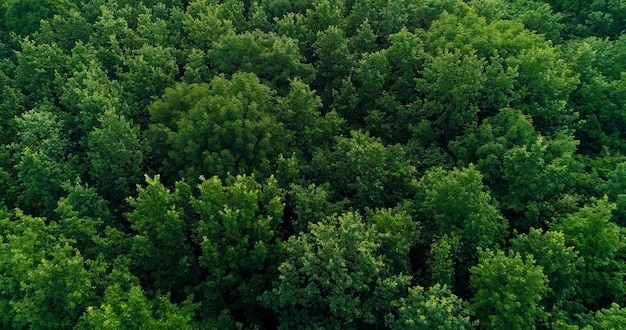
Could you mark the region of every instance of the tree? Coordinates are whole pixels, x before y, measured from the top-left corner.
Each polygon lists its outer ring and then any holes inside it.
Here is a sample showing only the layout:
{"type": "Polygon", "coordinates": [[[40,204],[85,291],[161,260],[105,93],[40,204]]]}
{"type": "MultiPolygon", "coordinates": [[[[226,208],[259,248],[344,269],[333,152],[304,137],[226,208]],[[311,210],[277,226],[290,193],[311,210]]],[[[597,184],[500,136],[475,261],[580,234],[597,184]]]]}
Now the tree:
{"type": "Polygon", "coordinates": [[[75,177],[75,173],[69,164],[59,162],[40,151],[33,150],[27,147],[21,151],[19,163],[14,167],[17,171],[19,194],[17,200],[17,206],[33,215],[54,218],[54,211],[57,201],[63,194],[62,183],[75,177]]]}
{"type": "MultiPolygon", "coordinates": [[[[256,173],[262,176],[269,176],[271,165],[270,160],[276,159],[277,155],[286,150],[287,144],[287,136],[283,124],[277,121],[275,108],[276,100],[270,89],[259,82],[258,78],[252,74],[235,73],[230,80],[219,76],[214,78],[209,85],[180,85],[166,93],[162,101],[155,102],[151,110],[154,124],[152,131],[166,139],[167,147],[158,157],[164,157],[162,172],[165,180],[175,180],[183,177],[193,181],[202,174],[217,175],[223,178],[230,174],[256,173]],[[167,104],[175,104],[179,99],[183,102],[171,108],[167,104]]],[[[162,146],[155,145],[158,151],[162,146]]]]}
{"type": "Polygon", "coordinates": [[[321,183],[327,182],[331,184],[336,200],[347,198],[350,204],[359,209],[385,207],[394,207],[400,202],[413,194],[412,181],[415,176],[415,170],[408,162],[402,145],[384,146],[380,140],[360,131],[351,131],[351,138],[343,137],[338,137],[333,151],[329,153],[317,152],[312,162],[313,176],[321,183]]]}
{"type": "Polygon", "coordinates": [[[271,33],[266,33],[257,30],[235,35],[224,35],[214,42],[213,46],[208,52],[208,57],[213,68],[216,72],[230,75],[236,72],[244,72],[253,73],[259,77],[264,83],[280,92],[286,93],[290,80],[297,78],[305,82],[310,82],[313,78],[314,71],[311,65],[307,63],[299,51],[297,41],[288,37],[271,33]]]}
{"type": "Polygon", "coordinates": [[[278,315],[281,329],[302,328],[350,329],[368,327],[382,326],[384,318],[392,309],[392,303],[407,289],[410,278],[405,275],[390,273],[379,250],[378,232],[370,225],[365,224],[358,214],[350,212],[339,216],[334,216],[309,225],[309,231],[290,238],[286,245],[286,259],[279,267],[280,276],[273,289],[267,291],[263,296],[263,303],[274,310],[278,315]]]}
{"type": "Polygon", "coordinates": [[[106,277],[110,284],[106,287],[101,305],[89,305],[74,329],[96,329],[100,330],[111,329],[131,329],[136,330],[148,328],[155,329],[196,329],[198,325],[193,322],[194,313],[196,306],[189,299],[179,305],[172,304],[167,296],[159,296],[153,300],[148,298],[135,278],[129,271],[125,262],[116,262],[115,269],[106,277]]]}
{"type": "Polygon", "coordinates": [[[499,211],[498,205],[482,182],[482,174],[471,164],[468,168],[446,171],[440,168],[436,168],[427,172],[418,183],[418,192],[416,197],[417,207],[424,220],[425,231],[428,239],[442,235],[453,233],[459,235],[462,247],[461,256],[470,260],[477,256],[477,249],[493,248],[503,241],[506,235],[508,224],[499,211]]]}
{"type": "Polygon", "coordinates": [[[11,146],[18,155],[23,149],[28,148],[34,152],[39,152],[58,162],[66,160],[67,156],[66,154],[69,144],[64,127],[64,123],[55,115],[60,112],[49,104],[46,104],[23,113],[14,119],[16,130],[15,142],[11,146]]]}
{"type": "Polygon", "coordinates": [[[557,319],[571,312],[577,308],[574,298],[575,292],[578,286],[579,269],[582,261],[573,247],[566,246],[566,239],[564,234],[560,232],[550,231],[544,231],[540,229],[531,229],[528,234],[522,234],[511,240],[512,250],[524,256],[533,256],[537,265],[542,267],[548,281],[549,289],[542,303],[546,311],[551,312],[553,318],[557,319]]]}
{"type": "Polygon", "coordinates": [[[99,120],[107,110],[126,116],[130,114],[127,102],[124,97],[122,86],[116,81],[110,79],[105,69],[96,57],[96,50],[88,45],[78,44],[72,49],[72,56],[68,62],[68,68],[72,71],[65,84],[60,101],[64,108],[70,115],[67,119],[68,125],[72,132],[72,139],[75,144],[76,153],[83,157],[83,153],[88,149],[88,135],[96,128],[100,126],[99,120]]]}
{"type": "Polygon", "coordinates": [[[199,49],[207,50],[212,48],[212,43],[224,36],[235,34],[235,29],[229,13],[225,10],[225,6],[216,1],[208,0],[197,0],[189,2],[183,22],[184,30],[192,46],[199,49]]]}
{"type": "Polygon", "coordinates": [[[0,92],[0,144],[5,145],[10,143],[16,133],[14,124],[13,123],[13,119],[24,111],[23,102],[23,96],[19,91],[19,89],[14,88],[11,79],[4,74],[0,72],[0,92]]]}
{"type": "Polygon", "coordinates": [[[279,116],[279,120],[284,124],[285,128],[291,136],[291,143],[299,155],[303,156],[305,160],[309,160],[317,150],[328,150],[334,142],[334,137],[342,126],[343,122],[342,118],[334,111],[323,113],[324,109],[320,98],[310,86],[298,79],[295,79],[290,82],[288,95],[278,100],[279,116]]]}
{"type": "Polygon", "coordinates": [[[0,247],[0,277],[1,313],[0,324],[7,328],[46,328],[69,329],[74,325],[88,305],[99,301],[95,288],[106,266],[99,261],[85,260],[77,249],[71,247],[69,240],[60,234],[58,225],[54,222],[46,224],[45,219],[28,216],[17,210],[14,216],[4,214],[0,223],[2,235],[0,247]]]}
{"type": "Polygon", "coordinates": [[[317,39],[313,45],[315,62],[316,76],[314,85],[318,91],[319,89],[326,104],[330,103],[332,97],[340,88],[342,81],[348,77],[352,72],[355,64],[352,54],[348,51],[348,38],[346,38],[343,31],[339,28],[334,26],[330,26],[325,30],[317,33],[317,39]]]}
{"type": "Polygon", "coordinates": [[[161,96],[167,87],[171,87],[174,83],[178,70],[176,59],[173,54],[173,50],[167,47],[143,45],[140,49],[134,51],[130,54],[126,54],[124,58],[124,64],[129,70],[121,74],[121,83],[124,88],[128,102],[131,108],[130,118],[137,124],[143,127],[147,126],[149,117],[147,110],[147,106],[157,98],[161,96]]]}
{"type": "Polygon", "coordinates": [[[566,245],[574,247],[584,261],[578,266],[579,272],[577,290],[577,294],[586,306],[593,309],[606,306],[607,302],[623,302],[622,296],[626,289],[623,280],[626,268],[623,260],[619,258],[626,244],[624,240],[623,229],[611,221],[611,213],[615,208],[615,204],[607,202],[607,198],[593,201],[592,205],[585,206],[577,212],[554,224],[553,229],[563,232],[566,245]]]}
{"type": "Polygon", "coordinates": [[[602,309],[597,311],[591,315],[589,320],[585,323],[593,329],[607,329],[605,330],[614,329],[619,329],[626,326],[626,310],[622,307],[616,303],[612,303],[610,307],[602,309]]]}
{"type": "MultiPolygon", "coordinates": [[[[200,194],[198,198],[193,198],[191,204],[199,218],[197,228],[197,243],[202,251],[198,261],[206,276],[197,287],[198,296],[202,302],[202,311],[206,318],[217,318],[221,315],[231,315],[236,320],[250,326],[256,325],[262,327],[267,317],[266,312],[259,304],[257,299],[278,278],[277,269],[282,259],[283,251],[281,240],[279,236],[284,207],[276,180],[271,177],[263,182],[257,182],[254,176],[229,176],[225,183],[216,176],[207,179],[202,178],[198,187],[200,194]]],[[[176,224],[170,220],[171,225],[176,224]]]]}
{"type": "Polygon", "coordinates": [[[100,195],[109,201],[119,209],[123,201],[134,192],[135,186],[140,180],[143,157],[139,140],[138,129],[123,116],[118,115],[114,110],[106,110],[99,120],[100,125],[91,132],[88,138],[88,149],[89,168],[88,172],[90,180],[94,185],[100,195]]]}
{"type": "Polygon", "coordinates": [[[502,250],[495,251],[487,250],[482,252],[479,263],[471,269],[470,285],[474,293],[469,307],[470,313],[478,318],[482,327],[486,329],[535,329],[546,315],[541,302],[548,290],[548,280],[543,272],[543,267],[536,265],[534,258],[530,255],[523,259],[519,253],[506,255],[502,250]]]}
{"type": "Polygon", "coordinates": [[[426,289],[420,286],[409,288],[409,293],[408,297],[399,299],[395,304],[397,306],[399,315],[397,319],[390,323],[392,329],[438,329],[445,330],[468,329],[474,329],[477,323],[471,321],[461,299],[454,295],[447,287],[437,284],[426,289]]]}
{"type": "Polygon", "coordinates": [[[126,214],[131,227],[137,234],[132,238],[131,263],[133,271],[142,281],[142,288],[154,293],[158,291],[171,294],[176,301],[182,301],[191,288],[199,283],[199,277],[194,234],[197,229],[196,225],[185,215],[185,207],[189,207],[191,190],[189,186],[182,182],[176,183],[176,189],[172,192],[161,183],[158,175],[152,178],[146,176],[146,188],[139,187],[137,197],[128,199],[132,211],[126,214]]]}
{"type": "Polygon", "coordinates": [[[68,0],[57,1],[55,0],[48,1],[28,0],[5,0],[2,6],[6,6],[3,19],[7,27],[12,31],[23,36],[30,34],[38,30],[41,19],[49,19],[56,15],[63,16],[68,15],[71,10],[76,8],[74,4],[68,0]]]}
{"type": "Polygon", "coordinates": [[[26,38],[20,44],[21,48],[17,54],[17,63],[15,81],[15,87],[19,89],[24,96],[25,104],[26,109],[30,109],[42,102],[54,102],[61,94],[61,88],[65,73],[65,64],[67,60],[67,56],[63,52],[55,43],[49,44],[39,44],[26,38]]]}
{"type": "Polygon", "coordinates": [[[532,227],[539,228],[545,225],[552,217],[561,216],[576,209],[572,202],[572,198],[568,193],[573,185],[573,179],[569,178],[576,171],[573,159],[577,142],[569,135],[559,135],[553,138],[547,138],[537,133],[530,118],[519,110],[509,109],[502,109],[498,114],[483,121],[482,125],[468,130],[467,134],[450,144],[450,148],[462,163],[475,163],[484,176],[486,185],[490,187],[501,206],[502,211],[509,219],[512,226],[525,233],[532,227]]]}

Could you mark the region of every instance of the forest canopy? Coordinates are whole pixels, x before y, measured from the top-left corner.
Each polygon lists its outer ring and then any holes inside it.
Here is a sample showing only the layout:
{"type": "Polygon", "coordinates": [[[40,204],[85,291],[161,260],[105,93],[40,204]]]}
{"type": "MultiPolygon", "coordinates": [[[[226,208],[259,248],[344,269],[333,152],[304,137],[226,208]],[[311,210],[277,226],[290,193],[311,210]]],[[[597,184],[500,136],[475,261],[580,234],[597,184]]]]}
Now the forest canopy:
{"type": "Polygon", "coordinates": [[[142,0],[0,0],[0,329],[624,329],[626,323],[626,2],[618,0],[569,1],[547,0],[142,0]]]}

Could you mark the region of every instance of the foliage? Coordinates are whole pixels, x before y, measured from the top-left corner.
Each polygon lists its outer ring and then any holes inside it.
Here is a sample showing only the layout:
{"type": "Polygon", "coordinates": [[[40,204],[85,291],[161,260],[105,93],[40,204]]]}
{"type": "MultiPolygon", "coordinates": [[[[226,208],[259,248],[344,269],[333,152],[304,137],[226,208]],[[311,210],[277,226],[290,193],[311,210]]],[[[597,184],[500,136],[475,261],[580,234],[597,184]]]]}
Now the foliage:
{"type": "Polygon", "coordinates": [[[102,0],[0,0],[0,328],[109,329],[437,328],[560,329],[623,328],[626,206],[626,8],[622,0],[102,0]]]}
{"type": "Polygon", "coordinates": [[[371,226],[364,223],[357,213],[347,213],[342,215],[330,217],[318,223],[312,223],[307,233],[292,237],[285,245],[287,258],[279,267],[280,277],[274,288],[263,295],[263,303],[274,310],[279,315],[280,327],[285,329],[294,327],[340,329],[374,326],[383,320],[385,315],[391,311],[392,303],[401,292],[406,290],[409,280],[409,276],[390,273],[379,250],[378,232],[371,226]]]}
{"type": "Polygon", "coordinates": [[[399,311],[399,317],[390,328],[397,329],[439,329],[443,330],[462,329],[472,329],[476,326],[475,322],[471,322],[467,313],[462,304],[462,300],[457,297],[445,286],[437,284],[427,289],[420,287],[409,288],[409,294],[407,298],[401,298],[397,303],[399,311]]]}
{"type": "Polygon", "coordinates": [[[544,311],[540,304],[548,290],[548,280],[543,272],[543,267],[536,265],[535,261],[531,255],[523,258],[517,253],[508,255],[500,250],[495,251],[487,250],[481,254],[479,263],[471,269],[472,275],[469,283],[475,293],[470,305],[470,312],[482,321],[481,326],[487,329],[535,329],[537,321],[544,317],[544,311]]]}

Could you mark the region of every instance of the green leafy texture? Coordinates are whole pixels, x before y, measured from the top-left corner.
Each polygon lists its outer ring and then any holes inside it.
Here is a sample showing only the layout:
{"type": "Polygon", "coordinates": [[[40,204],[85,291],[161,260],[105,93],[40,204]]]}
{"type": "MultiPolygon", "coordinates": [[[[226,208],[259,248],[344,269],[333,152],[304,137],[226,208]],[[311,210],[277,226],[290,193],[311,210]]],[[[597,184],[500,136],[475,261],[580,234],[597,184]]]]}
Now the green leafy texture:
{"type": "Polygon", "coordinates": [[[102,302],[99,307],[89,305],[74,329],[130,329],[134,330],[145,329],[196,329],[197,325],[193,321],[195,306],[190,299],[178,305],[172,304],[167,296],[160,296],[155,299],[150,300],[127,269],[123,266],[113,270],[108,279],[113,283],[106,288],[102,302]]]}
{"type": "Polygon", "coordinates": [[[282,247],[279,232],[284,207],[276,180],[271,177],[262,183],[256,181],[254,176],[229,177],[225,184],[217,177],[206,179],[202,178],[199,187],[200,195],[191,202],[199,217],[197,235],[202,254],[198,259],[201,268],[206,271],[206,277],[198,288],[202,303],[203,314],[208,318],[216,318],[221,313],[231,311],[242,316],[246,324],[255,324],[264,318],[266,313],[257,302],[257,297],[270,288],[272,281],[276,280],[278,275],[276,270],[282,257],[282,247]]]}
{"type": "Polygon", "coordinates": [[[307,9],[306,12],[305,19],[308,30],[315,34],[319,32],[324,31],[333,26],[342,30],[345,25],[344,12],[345,10],[344,1],[318,0],[312,0],[312,8],[307,9]]]}
{"type": "Polygon", "coordinates": [[[394,209],[380,209],[368,212],[365,221],[373,226],[375,231],[379,233],[378,239],[380,243],[379,250],[384,256],[383,260],[392,274],[411,274],[411,266],[409,258],[411,250],[415,247],[419,241],[420,235],[420,223],[413,220],[406,210],[399,207],[394,209]]]}
{"type": "Polygon", "coordinates": [[[16,33],[24,36],[32,33],[38,30],[42,19],[47,19],[51,18],[55,15],[63,16],[68,14],[75,6],[70,0],[48,0],[44,1],[36,0],[7,0],[2,4],[5,8],[3,20],[7,28],[16,33]]]}
{"type": "Polygon", "coordinates": [[[13,218],[5,215],[0,222],[2,230],[0,249],[0,291],[1,299],[0,308],[2,316],[0,322],[3,328],[69,329],[73,326],[87,306],[99,301],[94,286],[105,269],[102,263],[83,259],[79,251],[70,246],[70,241],[61,235],[58,226],[54,223],[46,225],[44,219],[31,217],[18,210],[13,218]]]}
{"type": "Polygon", "coordinates": [[[87,19],[82,11],[73,9],[63,15],[56,15],[41,22],[41,27],[39,31],[31,36],[35,41],[42,43],[55,43],[68,54],[79,42],[88,42],[94,32],[92,24],[87,19]]]}
{"type": "Polygon", "coordinates": [[[267,13],[264,8],[260,5],[258,1],[253,1],[250,7],[247,22],[248,27],[247,30],[258,30],[266,32],[270,30],[272,26],[268,17],[267,13]]]}
{"type": "Polygon", "coordinates": [[[626,162],[622,162],[616,166],[614,171],[610,174],[607,187],[607,192],[612,199],[616,201],[616,209],[612,212],[615,223],[622,227],[626,227],[626,162]]]}
{"type": "Polygon", "coordinates": [[[78,44],[73,50],[68,66],[73,71],[65,84],[60,101],[66,111],[72,115],[68,117],[68,125],[72,130],[73,139],[79,148],[83,151],[88,148],[88,134],[99,126],[99,119],[105,112],[113,110],[120,114],[129,115],[128,106],[123,96],[122,86],[116,81],[110,80],[101,64],[96,57],[95,50],[87,45],[78,44]]]}
{"type": "Polygon", "coordinates": [[[603,1],[595,0],[591,1],[571,0],[550,0],[546,1],[557,11],[561,12],[564,16],[563,20],[565,25],[568,36],[579,36],[583,37],[593,35],[601,37],[616,37],[623,33],[626,20],[626,16],[624,12],[626,8],[623,2],[614,0],[603,1]]]}
{"type": "Polygon", "coordinates": [[[370,53],[376,51],[378,46],[377,41],[377,37],[371,26],[368,19],[364,20],[356,31],[354,36],[349,39],[349,46],[352,53],[357,54],[357,57],[362,57],[366,53],[370,53]]]}
{"type": "Polygon", "coordinates": [[[281,91],[286,91],[290,80],[297,78],[309,83],[313,78],[314,71],[310,64],[305,64],[305,58],[300,54],[296,40],[287,37],[257,30],[235,35],[225,35],[219,38],[208,52],[208,57],[212,66],[217,73],[232,74],[236,72],[244,72],[253,73],[270,86],[281,91]]]}
{"type": "Polygon", "coordinates": [[[494,0],[488,1],[476,0],[468,1],[471,7],[474,8],[479,15],[485,17],[487,21],[502,20],[516,20],[522,22],[525,28],[543,35],[549,40],[556,44],[560,43],[562,31],[565,25],[561,22],[564,15],[554,11],[550,5],[544,1],[538,0],[520,0],[512,2],[503,0],[494,0]]]}
{"type": "Polygon", "coordinates": [[[260,4],[268,14],[269,17],[274,19],[282,17],[291,14],[291,13],[304,14],[305,11],[312,6],[312,1],[306,0],[260,0],[260,4]]]}
{"type": "Polygon", "coordinates": [[[626,310],[616,303],[612,303],[610,307],[599,310],[592,314],[585,324],[593,329],[609,330],[614,329],[620,329],[626,327],[626,310]]]}
{"type": "Polygon", "coordinates": [[[342,81],[348,77],[352,72],[355,64],[353,57],[348,48],[348,40],[341,29],[335,26],[331,26],[325,30],[317,33],[317,39],[313,45],[315,62],[316,76],[313,86],[320,91],[325,103],[329,103],[333,94],[337,92],[340,88],[342,81]]]}
{"type": "Polygon", "coordinates": [[[418,90],[424,91],[423,108],[427,118],[444,134],[444,138],[448,140],[460,133],[462,128],[477,120],[479,111],[477,102],[487,78],[483,75],[485,63],[474,54],[467,56],[458,51],[454,51],[427,57],[422,77],[416,81],[418,90]]]}
{"type": "Polygon", "coordinates": [[[29,148],[32,152],[39,152],[47,156],[56,161],[60,162],[64,160],[69,141],[63,129],[64,123],[58,119],[54,112],[60,112],[51,105],[47,104],[23,113],[14,119],[17,130],[16,141],[11,147],[18,153],[25,148],[29,148]]]}
{"type": "Polygon", "coordinates": [[[333,111],[323,114],[323,109],[322,102],[320,98],[310,86],[298,79],[295,79],[290,82],[289,89],[289,94],[285,97],[278,100],[278,107],[280,110],[280,119],[291,136],[291,143],[302,156],[306,159],[310,159],[316,150],[328,150],[334,141],[334,138],[343,124],[343,120],[337,113],[333,111]]]}
{"type": "Polygon", "coordinates": [[[420,212],[425,218],[423,222],[426,239],[452,233],[459,235],[462,248],[461,255],[468,260],[477,257],[477,248],[492,248],[503,242],[507,232],[508,224],[499,211],[497,202],[493,199],[491,194],[482,183],[483,175],[471,164],[468,168],[446,171],[440,168],[429,170],[419,182],[418,187],[417,201],[420,212]]]}
{"type": "MultiPolygon", "coordinates": [[[[66,196],[59,198],[55,212],[58,219],[59,228],[64,236],[73,241],[72,246],[79,250],[82,255],[88,259],[95,260],[102,256],[108,261],[112,261],[116,257],[106,246],[110,238],[106,231],[114,230],[109,227],[121,227],[113,219],[109,211],[107,203],[103,198],[99,196],[95,190],[77,179],[74,183],[66,182],[61,185],[66,193],[66,196]]],[[[125,242],[121,241],[117,243],[123,244],[125,242]]]]}
{"type": "Polygon", "coordinates": [[[176,299],[180,299],[193,286],[198,284],[199,280],[198,267],[192,241],[192,236],[196,228],[186,216],[183,204],[189,204],[190,187],[184,183],[177,183],[176,189],[173,193],[161,183],[159,176],[152,178],[146,177],[147,186],[138,188],[138,197],[129,199],[129,203],[132,209],[126,216],[133,230],[137,232],[133,239],[131,255],[132,259],[133,272],[142,280],[142,288],[151,291],[159,290],[171,293],[176,299]]]}
{"type": "Polygon", "coordinates": [[[542,132],[551,133],[558,131],[571,124],[576,117],[572,109],[566,107],[566,101],[578,82],[578,78],[569,68],[554,47],[540,36],[529,32],[518,22],[498,20],[488,23],[484,18],[479,16],[469,7],[461,4],[453,14],[444,13],[425,33],[426,48],[430,54],[436,55],[460,51],[463,57],[476,56],[478,61],[484,61],[489,70],[485,70],[484,88],[479,89],[480,95],[475,104],[483,111],[487,111],[486,115],[491,115],[500,108],[510,106],[523,109],[524,113],[531,115],[537,128],[542,132]]]}
{"type": "Polygon", "coordinates": [[[16,53],[17,59],[17,63],[15,81],[15,86],[24,94],[27,110],[41,102],[48,101],[52,102],[61,95],[61,87],[64,80],[65,70],[65,64],[68,58],[56,44],[38,44],[26,38],[20,43],[21,49],[16,53]]]}
{"type": "Polygon", "coordinates": [[[88,174],[99,194],[119,208],[123,206],[121,202],[135,190],[136,184],[140,182],[143,157],[139,140],[138,129],[123,116],[118,115],[114,110],[106,110],[99,120],[100,125],[91,132],[88,138],[88,145],[89,149],[87,153],[90,165],[88,174]]]}
{"type": "Polygon", "coordinates": [[[385,316],[392,311],[392,302],[405,292],[411,279],[407,276],[390,273],[380,250],[379,233],[370,225],[364,224],[360,215],[351,212],[338,216],[330,217],[318,223],[310,224],[308,232],[290,238],[286,244],[287,258],[279,267],[280,277],[274,288],[263,295],[263,303],[278,313],[280,324],[278,329],[291,329],[295,328],[310,329],[351,329],[381,326],[385,316]]]}
{"type": "Polygon", "coordinates": [[[460,238],[457,233],[444,234],[440,237],[436,238],[431,244],[427,262],[430,283],[434,284],[438,284],[450,287],[454,285],[456,271],[455,266],[458,261],[461,244],[460,238]]]}
{"type": "Polygon", "coordinates": [[[548,280],[550,290],[545,297],[543,301],[543,305],[545,309],[553,314],[552,317],[556,318],[560,317],[566,312],[570,312],[577,307],[573,299],[578,285],[579,268],[582,264],[577,252],[571,247],[566,246],[564,234],[560,232],[550,231],[545,232],[539,229],[531,229],[528,234],[523,234],[511,240],[512,250],[524,256],[533,256],[537,265],[543,267],[543,271],[548,280]]]}
{"type": "Polygon", "coordinates": [[[626,245],[624,238],[624,230],[611,221],[611,213],[615,208],[615,204],[607,202],[606,198],[598,200],[553,225],[553,229],[562,232],[565,236],[565,243],[569,246],[573,246],[584,262],[579,267],[578,285],[576,286],[578,295],[586,306],[593,309],[603,306],[603,302],[608,301],[622,302],[626,287],[623,280],[626,270],[626,266],[620,257],[626,245]]]}
{"type": "Polygon", "coordinates": [[[95,31],[91,36],[89,42],[95,47],[98,59],[101,63],[104,69],[113,77],[117,77],[123,71],[124,65],[124,50],[133,50],[141,47],[141,41],[134,30],[131,29],[127,21],[119,15],[117,8],[114,7],[114,3],[101,4],[96,9],[93,26],[95,31]]]}
{"type": "Polygon", "coordinates": [[[164,125],[156,127],[159,136],[167,135],[167,156],[163,163],[164,169],[160,172],[168,179],[185,177],[192,180],[203,174],[217,175],[223,178],[229,173],[234,175],[253,172],[263,176],[269,175],[272,160],[287,148],[287,135],[282,123],[278,122],[276,116],[276,101],[270,89],[259,82],[258,78],[252,74],[236,73],[230,80],[216,76],[209,85],[181,85],[165,94],[163,101],[156,102],[152,110],[153,122],[164,125]],[[183,102],[170,110],[167,103],[183,102]]]}
{"type": "Polygon", "coordinates": [[[162,95],[166,88],[172,86],[178,73],[178,67],[172,49],[160,46],[153,46],[143,45],[141,48],[125,56],[124,63],[129,70],[121,75],[121,83],[126,93],[126,98],[131,105],[132,109],[130,118],[136,123],[140,125],[146,125],[148,121],[148,113],[146,108],[153,100],[162,95]]]}
{"type": "Polygon", "coordinates": [[[448,330],[474,329],[478,323],[470,321],[467,310],[463,308],[462,300],[456,296],[444,285],[437,284],[426,289],[420,286],[409,288],[409,295],[405,298],[401,298],[393,304],[398,307],[398,318],[388,325],[392,329],[401,329],[405,330],[414,329],[420,329],[427,330],[431,329],[448,330]]]}
{"type": "Polygon", "coordinates": [[[182,78],[182,82],[189,84],[196,83],[205,83],[210,81],[213,76],[207,64],[207,60],[208,60],[206,52],[196,48],[192,48],[187,57],[186,62],[184,69],[184,74],[182,78]]]}
{"type": "Polygon", "coordinates": [[[577,142],[567,135],[560,135],[552,139],[546,138],[536,132],[530,119],[520,111],[506,108],[500,111],[496,116],[486,119],[479,127],[471,129],[463,136],[450,144],[450,148],[464,164],[475,162],[484,176],[486,184],[490,187],[501,206],[502,212],[506,214],[514,228],[526,233],[531,227],[539,228],[553,217],[565,214],[575,208],[568,199],[568,193],[574,183],[570,176],[575,170],[573,159],[577,142]]]}
{"type": "Polygon", "coordinates": [[[329,185],[325,185],[317,186],[313,184],[304,187],[296,184],[289,187],[287,198],[287,208],[292,207],[296,216],[291,221],[292,228],[294,233],[307,232],[310,224],[316,223],[320,220],[338,213],[345,207],[344,203],[331,203],[331,194],[329,190],[329,185]]]}
{"type": "Polygon", "coordinates": [[[507,255],[498,249],[495,253],[489,249],[481,253],[479,263],[471,269],[470,285],[474,293],[469,306],[470,313],[478,318],[483,329],[536,329],[538,324],[545,317],[545,312],[541,303],[549,289],[547,276],[543,273],[543,267],[536,265],[535,261],[531,255],[523,259],[519,253],[507,255]]]}
{"type": "Polygon", "coordinates": [[[171,45],[173,41],[169,40],[175,35],[169,32],[170,27],[168,26],[169,22],[165,19],[158,17],[155,11],[158,7],[152,8],[151,13],[140,14],[137,18],[137,28],[136,28],[138,36],[143,39],[146,44],[155,47],[163,47],[171,45]]]}
{"type": "Polygon", "coordinates": [[[19,91],[19,89],[14,88],[12,80],[3,73],[0,72],[0,144],[5,145],[10,143],[16,134],[16,128],[13,122],[13,119],[24,111],[23,100],[23,96],[19,91]]]}
{"type": "Polygon", "coordinates": [[[224,5],[217,1],[209,0],[195,0],[190,2],[183,21],[185,32],[193,46],[199,49],[206,50],[211,49],[213,43],[223,37],[236,34],[233,25],[233,17],[230,16],[224,5]]]}
{"type": "Polygon", "coordinates": [[[69,164],[59,162],[40,151],[32,150],[27,147],[21,151],[20,160],[16,166],[19,189],[19,194],[17,200],[17,205],[29,214],[54,218],[54,211],[57,201],[63,194],[62,183],[75,177],[75,173],[69,164]]]}
{"type": "Polygon", "coordinates": [[[306,58],[310,58],[312,54],[311,46],[315,40],[317,34],[308,29],[306,17],[300,13],[289,13],[281,17],[276,19],[274,30],[278,35],[288,37],[294,40],[298,41],[299,50],[306,58]]]}
{"type": "Polygon", "coordinates": [[[625,51],[623,40],[619,41],[611,41],[594,38],[588,38],[569,42],[563,46],[563,56],[571,63],[573,70],[580,75],[580,84],[570,97],[570,102],[580,114],[581,121],[577,125],[576,137],[581,141],[580,153],[597,155],[601,152],[603,147],[623,151],[625,136],[621,128],[626,122],[626,118],[621,110],[626,106],[623,89],[625,78],[615,73],[623,70],[624,65],[623,55],[625,51]]]}
{"type": "Polygon", "coordinates": [[[352,206],[362,209],[368,208],[394,207],[400,202],[413,194],[412,181],[415,177],[415,169],[408,163],[404,150],[401,145],[387,146],[383,145],[380,140],[359,131],[351,131],[351,138],[339,137],[333,151],[325,154],[321,152],[315,154],[312,164],[313,170],[317,172],[314,177],[329,183],[335,192],[337,201],[346,197],[352,206]]]}

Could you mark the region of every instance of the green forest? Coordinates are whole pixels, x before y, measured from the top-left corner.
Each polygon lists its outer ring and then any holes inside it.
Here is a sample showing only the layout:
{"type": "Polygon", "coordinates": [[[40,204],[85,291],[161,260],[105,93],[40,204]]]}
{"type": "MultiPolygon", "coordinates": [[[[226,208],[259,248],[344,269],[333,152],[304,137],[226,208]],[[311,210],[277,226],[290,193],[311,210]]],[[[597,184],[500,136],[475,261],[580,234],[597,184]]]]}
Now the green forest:
{"type": "Polygon", "coordinates": [[[626,1],[617,0],[0,0],[0,329],[358,329],[626,329],[626,1]]]}

